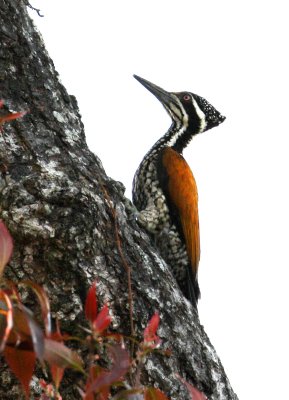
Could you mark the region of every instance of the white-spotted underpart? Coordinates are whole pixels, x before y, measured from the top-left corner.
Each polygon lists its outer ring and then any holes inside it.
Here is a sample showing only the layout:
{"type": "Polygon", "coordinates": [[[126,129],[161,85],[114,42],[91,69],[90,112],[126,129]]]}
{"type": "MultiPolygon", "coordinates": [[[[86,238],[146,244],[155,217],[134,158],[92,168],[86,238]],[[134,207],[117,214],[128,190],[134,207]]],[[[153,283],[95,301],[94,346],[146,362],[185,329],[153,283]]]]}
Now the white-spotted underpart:
{"type": "Polygon", "coordinates": [[[189,266],[189,260],[187,254],[185,245],[181,239],[178,231],[171,219],[166,198],[159,184],[157,177],[157,158],[158,152],[155,152],[153,156],[144,159],[134,179],[134,203],[140,211],[137,216],[138,222],[149,232],[154,236],[155,243],[164,259],[170,266],[175,277],[179,284],[186,279],[186,273],[189,266]]]}
{"type": "Polygon", "coordinates": [[[162,161],[159,157],[165,147],[171,147],[180,154],[188,144],[193,136],[217,125],[225,119],[211,104],[201,97],[190,92],[174,93],[169,93],[145,80],[138,77],[136,78],[160,100],[172,119],[172,125],[167,133],[159,139],[145,156],[135,175],[133,185],[133,202],[138,211],[138,222],[153,236],[155,243],[163,257],[171,268],[182,290],[187,297],[196,302],[199,295],[197,281],[193,282],[190,280],[195,278],[186,249],[184,237],[178,216],[175,208],[169,209],[171,199],[166,197],[162,188],[166,189],[168,176],[162,161]],[[190,282],[194,287],[195,293],[191,292],[190,282]]]}

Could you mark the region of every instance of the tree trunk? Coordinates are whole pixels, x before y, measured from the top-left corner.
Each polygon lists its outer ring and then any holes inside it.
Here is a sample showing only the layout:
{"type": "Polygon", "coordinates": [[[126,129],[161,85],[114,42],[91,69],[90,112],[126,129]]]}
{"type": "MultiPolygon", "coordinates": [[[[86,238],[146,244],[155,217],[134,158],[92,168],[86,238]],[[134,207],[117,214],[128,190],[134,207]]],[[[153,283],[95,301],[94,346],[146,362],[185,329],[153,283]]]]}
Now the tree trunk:
{"type": "MultiPolygon", "coordinates": [[[[144,327],[155,311],[159,312],[161,318],[159,334],[162,339],[162,348],[171,348],[172,356],[153,355],[148,358],[142,377],[142,383],[156,384],[172,399],[188,399],[188,394],[176,376],[177,373],[207,395],[208,399],[237,399],[226,376],[220,361],[200,323],[197,314],[183,297],[168,268],[157,252],[146,233],[140,228],[126,206],[123,185],[107,177],[100,161],[87,147],[84,131],[75,98],[69,95],[58,79],[58,75],[40,37],[28,16],[24,0],[0,0],[0,98],[6,102],[2,112],[30,110],[23,118],[4,125],[0,141],[1,172],[0,183],[0,201],[1,217],[9,228],[14,240],[14,252],[12,260],[6,268],[6,277],[16,282],[29,278],[47,289],[52,306],[53,316],[60,320],[62,330],[77,334],[80,325],[84,325],[83,304],[88,289],[93,280],[98,279],[98,297],[101,302],[108,302],[113,316],[113,329],[131,335],[128,287],[129,269],[131,273],[133,300],[133,317],[136,336],[140,338],[144,327]]],[[[21,398],[19,387],[2,363],[0,377],[0,399],[10,399],[21,398]]],[[[74,374],[66,372],[67,377],[60,389],[64,399],[79,399],[74,374]]],[[[29,305],[33,307],[32,300],[28,299],[29,305]]]]}

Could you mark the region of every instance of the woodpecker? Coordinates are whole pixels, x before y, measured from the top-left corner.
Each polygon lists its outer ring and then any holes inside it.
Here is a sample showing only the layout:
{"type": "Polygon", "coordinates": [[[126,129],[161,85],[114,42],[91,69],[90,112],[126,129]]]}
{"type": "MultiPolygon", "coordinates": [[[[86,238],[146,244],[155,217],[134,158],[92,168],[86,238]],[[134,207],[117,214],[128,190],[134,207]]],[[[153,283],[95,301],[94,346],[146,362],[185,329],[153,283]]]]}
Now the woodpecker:
{"type": "Polygon", "coordinates": [[[135,174],[133,182],[133,202],[138,212],[138,221],[153,237],[161,255],[170,267],[184,295],[196,309],[200,293],[198,281],[198,268],[200,257],[200,245],[197,186],[192,171],[182,155],[184,149],[194,136],[221,124],[226,119],[207,100],[190,92],[168,92],[154,84],[134,74],[134,77],[160,101],[172,119],[172,123],[169,129],[153,146],[144,157],[135,174]]]}

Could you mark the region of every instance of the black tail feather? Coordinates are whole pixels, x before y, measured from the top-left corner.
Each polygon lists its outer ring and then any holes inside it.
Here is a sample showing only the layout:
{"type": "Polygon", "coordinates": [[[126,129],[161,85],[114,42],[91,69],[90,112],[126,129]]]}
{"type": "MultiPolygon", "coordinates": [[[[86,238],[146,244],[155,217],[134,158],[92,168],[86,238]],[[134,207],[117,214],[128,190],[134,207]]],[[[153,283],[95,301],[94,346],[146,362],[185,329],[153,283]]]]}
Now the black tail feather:
{"type": "Polygon", "coordinates": [[[192,273],[191,272],[188,267],[186,279],[183,285],[180,285],[183,293],[187,299],[191,302],[193,306],[197,309],[197,304],[200,297],[200,290],[197,278],[198,277],[194,278],[192,273]]]}

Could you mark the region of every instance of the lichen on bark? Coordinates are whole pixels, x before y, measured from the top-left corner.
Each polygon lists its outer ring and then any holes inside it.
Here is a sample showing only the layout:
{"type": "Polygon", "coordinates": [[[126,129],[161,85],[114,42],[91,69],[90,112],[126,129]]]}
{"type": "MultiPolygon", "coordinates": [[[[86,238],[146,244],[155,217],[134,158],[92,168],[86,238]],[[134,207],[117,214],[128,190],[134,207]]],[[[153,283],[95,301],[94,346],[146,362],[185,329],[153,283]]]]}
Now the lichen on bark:
{"type": "MultiPolygon", "coordinates": [[[[69,94],[60,82],[58,75],[40,37],[27,13],[25,2],[17,0],[2,0],[0,4],[0,97],[5,100],[4,112],[30,110],[23,118],[4,125],[0,141],[0,205],[1,217],[7,225],[13,237],[15,246],[13,258],[6,270],[6,278],[16,281],[31,279],[47,288],[52,306],[53,316],[59,319],[63,330],[77,333],[83,321],[83,304],[87,290],[94,279],[98,279],[98,297],[104,302],[109,302],[113,316],[113,328],[126,334],[130,333],[127,272],[116,244],[115,230],[116,226],[124,257],[131,270],[133,300],[133,316],[136,335],[140,335],[155,310],[161,315],[159,334],[163,341],[163,346],[171,348],[173,354],[169,357],[154,355],[148,359],[142,376],[143,382],[157,385],[173,399],[187,399],[187,393],[176,376],[178,374],[194,384],[212,400],[238,399],[232,389],[219,359],[202,326],[196,313],[182,295],[168,268],[158,254],[146,233],[141,230],[127,208],[123,185],[107,177],[100,161],[87,147],[84,130],[75,98],[69,94]]],[[[21,398],[18,387],[5,367],[1,366],[0,399],[10,399],[21,398]]],[[[63,398],[79,399],[75,380],[72,375],[68,373],[62,387],[63,398]]],[[[28,299],[30,305],[33,309],[33,301],[28,299]]]]}

